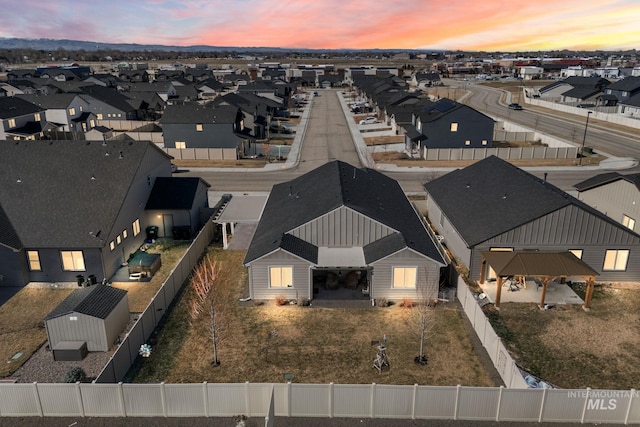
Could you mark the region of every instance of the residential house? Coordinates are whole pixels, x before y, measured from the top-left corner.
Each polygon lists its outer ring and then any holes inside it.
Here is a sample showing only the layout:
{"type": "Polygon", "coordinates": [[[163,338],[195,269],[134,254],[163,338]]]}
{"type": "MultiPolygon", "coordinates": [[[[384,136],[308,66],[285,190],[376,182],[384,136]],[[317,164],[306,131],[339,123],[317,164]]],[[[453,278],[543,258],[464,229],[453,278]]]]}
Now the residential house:
{"type": "Polygon", "coordinates": [[[12,140],[39,139],[43,139],[46,125],[45,109],[23,99],[18,97],[0,97],[0,140],[12,140]]]}
{"type": "Polygon", "coordinates": [[[199,148],[232,148],[242,153],[248,147],[244,147],[243,138],[240,132],[243,128],[242,122],[244,117],[242,113],[237,107],[231,106],[206,107],[195,103],[168,106],[160,122],[163,128],[164,148],[188,149],[199,148]]]}
{"type": "Polygon", "coordinates": [[[184,74],[184,78],[190,82],[198,82],[205,81],[213,77],[213,73],[211,70],[200,68],[194,67],[190,67],[185,70],[184,74]]]}
{"type": "Polygon", "coordinates": [[[560,81],[554,82],[539,89],[537,94],[541,99],[553,102],[557,102],[573,104],[588,103],[595,103],[598,97],[604,93],[606,87],[611,83],[609,80],[595,76],[593,77],[586,77],[572,76],[560,81]]]}
{"type": "Polygon", "coordinates": [[[447,263],[446,257],[431,237],[424,224],[396,181],[372,169],[366,168],[360,169],[340,161],[333,161],[290,181],[275,185],[270,194],[243,263],[248,267],[250,297],[254,299],[270,299],[281,296],[293,299],[331,298],[332,292],[341,287],[356,288],[361,284],[365,296],[372,299],[431,298],[437,298],[440,271],[447,263]]]}
{"type": "Polygon", "coordinates": [[[640,224],[636,227],[636,221],[640,220],[640,173],[628,174],[622,174],[617,171],[599,174],[574,185],[578,192],[578,198],[587,204],[598,210],[631,230],[636,231],[640,230],[640,224]]]}
{"type": "Polygon", "coordinates": [[[636,77],[628,77],[617,81],[607,86],[604,92],[605,95],[612,96],[619,102],[625,101],[634,96],[640,94],[640,76],[636,77]]]}
{"type": "MultiPolygon", "coordinates": [[[[494,119],[466,105],[444,98],[431,105],[424,107],[419,113],[414,114],[413,123],[417,132],[427,137],[422,144],[417,147],[419,149],[423,147],[430,148],[480,148],[491,147],[494,128],[494,119]]],[[[416,148],[409,139],[405,139],[405,143],[408,149],[416,148]]]]}
{"type": "Polygon", "coordinates": [[[93,275],[99,279],[111,277],[124,261],[142,245],[145,239],[146,215],[144,209],[156,178],[171,176],[171,158],[152,142],[114,140],[89,142],[52,141],[22,141],[15,143],[0,143],[0,273],[4,278],[0,285],[19,287],[31,282],[75,282],[79,276],[93,275]]]}
{"type": "Polygon", "coordinates": [[[212,213],[208,205],[208,189],[210,185],[201,178],[193,177],[157,177],[154,183],[153,189],[146,204],[147,224],[158,227],[158,237],[169,237],[178,240],[187,240],[192,238],[201,228],[205,220],[209,218],[212,213]]]}
{"type": "Polygon", "coordinates": [[[94,85],[82,88],[81,98],[88,102],[90,111],[95,114],[98,120],[138,120],[145,115],[135,106],[141,104],[132,101],[125,95],[112,88],[94,85]]]}
{"type": "Polygon", "coordinates": [[[278,116],[285,110],[282,102],[275,101],[270,98],[261,96],[248,92],[239,92],[237,93],[229,93],[214,100],[211,105],[215,107],[225,105],[230,105],[239,108],[243,114],[242,128],[240,128],[240,132],[250,138],[257,139],[266,139],[268,136],[268,130],[274,117],[278,116]]]}
{"type": "Polygon", "coordinates": [[[426,73],[417,73],[413,74],[410,84],[415,87],[421,89],[425,89],[429,87],[442,85],[441,77],[439,72],[428,72],[426,73]]]}
{"type": "Polygon", "coordinates": [[[0,96],[8,97],[18,95],[20,95],[24,93],[22,90],[12,85],[10,85],[6,83],[0,82],[0,96]]]}
{"type": "Polygon", "coordinates": [[[47,121],[55,126],[56,130],[63,132],[80,133],[86,132],[96,126],[96,116],[89,113],[90,106],[88,102],[75,93],[63,93],[43,96],[39,95],[20,95],[20,97],[44,109],[47,121]]]}
{"type": "Polygon", "coordinates": [[[215,79],[211,78],[201,82],[197,83],[195,87],[199,92],[199,98],[204,99],[213,99],[222,94],[226,89],[224,85],[219,81],[215,79]]]}
{"type": "Polygon", "coordinates": [[[624,101],[619,101],[620,109],[620,114],[631,117],[640,117],[640,94],[637,94],[624,101]]]}
{"type": "Polygon", "coordinates": [[[467,167],[450,172],[426,184],[428,216],[433,226],[444,239],[449,250],[467,268],[472,279],[480,279],[481,271],[488,271],[482,267],[482,251],[513,251],[530,250],[553,251],[570,251],[587,264],[599,274],[599,280],[623,282],[640,280],[640,235],[590,206],[547,182],[495,156],[491,156],[467,167]]]}

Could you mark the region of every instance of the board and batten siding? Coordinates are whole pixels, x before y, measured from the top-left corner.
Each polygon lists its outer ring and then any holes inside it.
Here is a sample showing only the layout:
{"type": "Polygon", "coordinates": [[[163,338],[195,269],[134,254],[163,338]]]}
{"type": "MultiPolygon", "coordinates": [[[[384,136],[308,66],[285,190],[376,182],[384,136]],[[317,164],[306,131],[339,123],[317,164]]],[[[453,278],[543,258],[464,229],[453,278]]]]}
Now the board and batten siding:
{"type": "Polygon", "coordinates": [[[289,234],[308,242],[318,247],[362,247],[396,232],[396,231],[349,208],[343,206],[304,224],[290,231],[289,234]]]}
{"type": "Polygon", "coordinates": [[[636,221],[635,231],[640,231],[640,190],[633,184],[623,179],[621,179],[611,183],[586,190],[578,193],[579,199],[598,210],[602,212],[617,222],[622,223],[624,214],[636,221]]]}
{"type": "Polygon", "coordinates": [[[475,279],[479,278],[481,266],[481,256],[480,251],[500,247],[511,248],[515,250],[534,249],[546,251],[567,250],[579,249],[583,251],[582,260],[599,273],[595,281],[640,281],[640,237],[623,226],[614,224],[575,205],[571,205],[497,236],[474,247],[473,255],[469,266],[471,277],[475,279]],[[626,250],[630,250],[626,271],[603,271],[605,254],[607,250],[626,250]]]}
{"type": "Polygon", "coordinates": [[[303,298],[310,298],[311,276],[311,263],[279,249],[274,252],[250,263],[249,270],[251,297],[253,299],[272,299],[278,296],[283,296],[290,299],[303,298]],[[269,267],[279,267],[281,266],[289,266],[293,267],[293,288],[269,288],[269,267]]]}
{"type": "Polygon", "coordinates": [[[427,298],[432,299],[436,299],[438,295],[438,291],[441,265],[434,261],[410,249],[405,249],[398,252],[371,264],[373,267],[371,282],[371,297],[376,299],[385,298],[391,300],[396,300],[404,298],[410,298],[414,299],[422,298],[422,293],[418,288],[425,286],[427,290],[427,298]],[[393,267],[417,267],[417,288],[413,289],[393,289],[393,267]]]}

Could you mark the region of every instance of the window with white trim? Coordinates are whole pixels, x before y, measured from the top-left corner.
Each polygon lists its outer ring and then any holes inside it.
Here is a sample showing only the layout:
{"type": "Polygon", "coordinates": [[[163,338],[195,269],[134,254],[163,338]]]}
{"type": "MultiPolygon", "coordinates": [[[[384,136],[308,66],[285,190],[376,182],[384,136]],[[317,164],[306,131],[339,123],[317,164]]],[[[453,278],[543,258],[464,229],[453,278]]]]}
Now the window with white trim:
{"type": "Polygon", "coordinates": [[[126,229],[124,231],[123,229],[122,235],[123,239],[126,239],[128,237],[128,233],[126,229]]]}
{"type": "Polygon", "coordinates": [[[417,267],[393,267],[393,288],[416,288],[417,278],[417,267]]]}
{"type": "Polygon", "coordinates": [[[110,241],[109,246],[109,247],[112,252],[115,248],[115,243],[112,239],[112,241],[110,241]]]}
{"type": "Polygon", "coordinates": [[[116,244],[119,245],[121,244],[122,240],[121,235],[118,235],[116,238],[116,244]]]}
{"type": "Polygon", "coordinates": [[[201,123],[197,123],[196,126],[196,131],[201,132],[203,131],[203,124],[201,123]]]}
{"type": "Polygon", "coordinates": [[[39,121],[37,122],[41,121],[41,117],[40,113],[34,113],[34,121],[39,121]]]}
{"type": "Polygon", "coordinates": [[[458,130],[458,123],[454,122],[452,123],[451,124],[450,131],[453,132],[457,132],[458,130]]]}
{"type": "Polygon", "coordinates": [[[603,270],[614,271],[625,271],[626,269],[629,254],[629,250],[606,250],[605,256],[603,270]]]}
{"type": "Polygon", "coordinates": [[[623,225],[631,230],[634,230],[635,224],[635,219],[623,214],[623,219],[622,223],[623,225]]]}
{"type": "Polygon", "coordinates": [[[482,140],[482,145],[485,146],[487,145],[487,140],[482,140]]]}
{"type": "Polygon", "coordinates": [[[141,220],[137,219],[132,223],[133,233],[134,237],[138,235],[139,234],[141,229],[140,226],[140,221],[141,220]]]}
{"type": "Polygon", "coordinates": [[[176,141],[175,144],[175,148],[178,149],[186,149],[186,142],[184,141],[176,141]]]}
{"type": "Polygon", "coordinates": [[[97,113],[96,116],[98,120],[102,120],[103,118],[103,114],[101,113],[97,113]]]}
{"type": "Polygon", "coordinates": [[[466,140],[465,143],[466,146],[469,146],[471,142],[470,140],[466,140]]]}
{"type": "Polygon", "coordinates": [[[37,251],[27,251],[27,255],[29,266],[30,271],[41,271],[41,266],[39,256],[39,252],[37,251]]]}
{"type": "Polygon", "coordinates": [[[70,116],[74,116],[76,113],[75,108],[72,107],[71,109],[70,107],[68,111],[70,116]]]}
{"type": "Polygon", "coordinates": [[[272,288],[280,288],[293,287],[293,267],[288,266],[286,267],[269,267],[269,286],[272,288]]]}
{"type": "Polygon", "coordinates": [[[16,123],[15,119],[8,119],[8,126],[10,129],[16,127],[16,123]]]}
{"type": "Polygon", "coordinates": [[[85,265],[82,251],[60,251],[61,255],[63,267],[63,271],[85,271],[85,265]]]}

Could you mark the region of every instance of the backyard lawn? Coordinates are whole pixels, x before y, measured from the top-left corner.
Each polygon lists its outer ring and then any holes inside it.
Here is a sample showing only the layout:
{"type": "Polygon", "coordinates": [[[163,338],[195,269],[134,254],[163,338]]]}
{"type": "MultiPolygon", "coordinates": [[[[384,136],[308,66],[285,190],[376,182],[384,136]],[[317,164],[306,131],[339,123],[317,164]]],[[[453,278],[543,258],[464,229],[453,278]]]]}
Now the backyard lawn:
{"type": "MultiPolygon", "coordinates": [[[[596,287],[589,313],[577,305],[556,305],[552,310],[540,311],[535,304],[519,304],[511,303],[501,304],[500,312],[489,309],[490,318],[518,364],[535,375],[556,386],[564,388],[625,389],[637,388],[640,381],[640,354],[637,350],[640,344],[640,289],[615,289],[609,286],[596,287]]],[[[580,289],[576,292],[584,299],[584,291],[580,289]]]]}
{"type": "Polygon", "coordinates": [[[414,310],[394,305],[390,307],[366,309],[325,309],[292,305],[278,306],[272,301],[259,305],[254,302],[238,303],[248,280],[241,264],[245,252],[210,249],[220,268],[217,286],[231,291],[225,302],[228,324],[223,342],[219,345],[220,366],[213,367],[210,335],[204,327],[194,327],[187,309],[193,292],[190,286],[181,295],[162,330],[150,340],[153,350],[151,357],[143,360],[134,381],[139,383],[164,381],[171,383],[214,382],[283,382],[285,374],[292,374],[294,382],[315,383],[367,383],[490,386],[494,385],[474,352],[464,324],[460,307],[453,303],[440,305],[433,310],[434,333],[427,341],[425,352],[429,359],[427,366],[416,365],[413,358],[419,354],[417,330],[413,320],[414,310]],[[377,347],[371,341],[379,341],[387,334],[387,353],[391,367],[380,372],[372,366],[377,347]]]}
{"type": "Polygon", "coordinates": [[[44,344],[47,339],[44,324],[44,318],[63,300],[71,293],[74,289],[40,289],[24,288],[0,307],[0,359],[5,362],[0,364],[0,378],[8,376],[25,363],[34,352],[44,344]]]}

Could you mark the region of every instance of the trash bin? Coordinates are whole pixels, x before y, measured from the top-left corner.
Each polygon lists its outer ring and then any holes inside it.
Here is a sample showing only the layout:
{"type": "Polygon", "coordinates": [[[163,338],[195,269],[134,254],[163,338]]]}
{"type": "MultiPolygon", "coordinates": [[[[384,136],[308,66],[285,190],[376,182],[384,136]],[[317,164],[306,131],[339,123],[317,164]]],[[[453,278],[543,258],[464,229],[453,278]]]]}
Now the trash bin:
{"type": "Polygon", "coordinates": [[[156,240],[158,237],[158,226],[149,226],[147,227],[146,228],[146,234],[147,240],[156,240]]]}
{"type": "Polygon", "coordinates": [[[82,287],[84,283],[84,276],[82,275],[76,275],[77,282],[78,286],[82,287]]]}
{"type": "Polygon", "coordinates": [[[97,280],[96,276],[92,274],[88,276],[88,281],[90,285],[94,285],[97,284],[97,280]]]}

